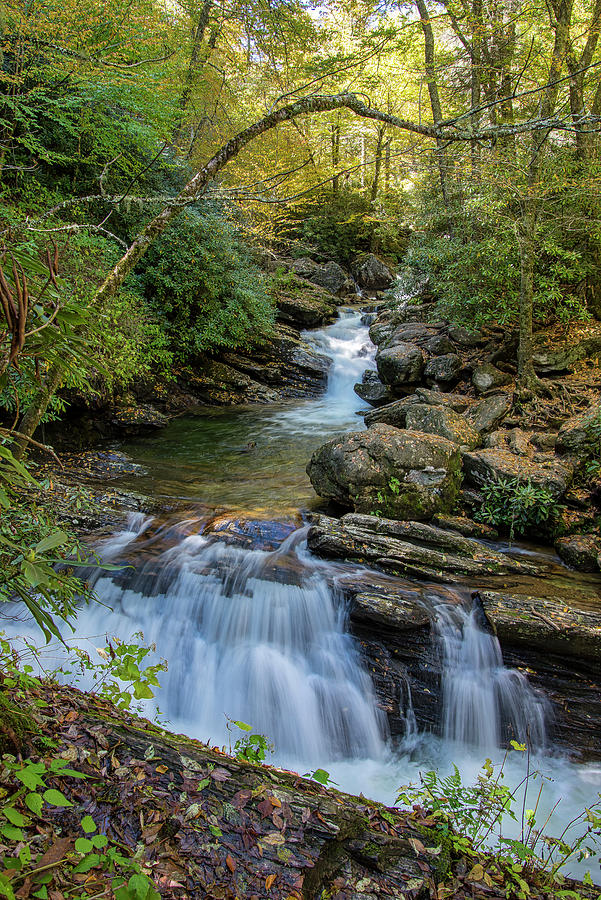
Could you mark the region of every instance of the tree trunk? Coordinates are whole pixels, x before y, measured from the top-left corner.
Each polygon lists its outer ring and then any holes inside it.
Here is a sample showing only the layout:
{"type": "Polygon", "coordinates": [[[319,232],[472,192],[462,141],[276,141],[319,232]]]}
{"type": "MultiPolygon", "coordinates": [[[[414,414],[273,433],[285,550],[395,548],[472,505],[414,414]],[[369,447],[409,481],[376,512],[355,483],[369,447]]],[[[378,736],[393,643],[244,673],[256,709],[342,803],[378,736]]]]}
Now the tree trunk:
{"type": "Polygon", "coordinates": [[[370,200],[373,204],[377,197],[382,160],[381,156],[384,136],[385,136],[385,126],[380,126],[378,129],[376,149],[374,168],[374,174],[371,189],[370,200]]]}
{"type": "Polygon", "coordinates": [[[35,398],[22,417],[19,426],[20,437],[16,439],[13,454],[16,459],[21,459],[28,447],[28,438],[32,437],[45,413],[54,394],[62,382],[64,374],[64,367],[59,363],[55,363],[49,370],[43,384],[39,389],[35,398]]]}
{"type": "Polygon", "coordinates": [[[518,358],[518,386],[523,389],[530,389],[538,382],[533,363],[533,306],[536,210],[534,197],[529,194],[523,205],[523,215],[518,227],[518,238],[520,261],[519,339],[518,358]]]}
{"type": "MultiPolygon", "coordinates": [[[[334,172],[337,173],[340,161],[340,123],[333,123],[331,126],[331,153],[332,167],[334,172]]],[[[332,181],[332,192],[334,199],[339,195],[340,178],[339,174],[334,174],[332,181]]]]}

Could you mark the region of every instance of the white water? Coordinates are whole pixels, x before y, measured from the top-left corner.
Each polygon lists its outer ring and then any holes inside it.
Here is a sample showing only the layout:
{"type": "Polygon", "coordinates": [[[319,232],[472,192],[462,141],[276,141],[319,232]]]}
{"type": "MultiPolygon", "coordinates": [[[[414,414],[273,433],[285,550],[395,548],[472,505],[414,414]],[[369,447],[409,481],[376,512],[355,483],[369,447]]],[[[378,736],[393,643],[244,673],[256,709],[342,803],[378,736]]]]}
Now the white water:
{"type": "MultiPolygon", "coordinates": [[[[92,652],[114,634],[127,641],[140,630],[170,664],[156,701],[172,727],[215,744],[229,744],[226,716],[246,721],[276,744],[275,762],[304,772],[316,767],[326,768],[342,788],[393,804],[399,785],[418,780],[419,772],[432,768],[446,773],[455,762],[467,780],[474,779],[486,755],[501,761],[500,743],[511,737],[544,746],[544,700],[534,693],[521,673],[504,668],[498,641],[479,627],[477,615],[464,608],[449,610],[440,598],[433,598],[443,659],[443,739],[418,733],[410,700],[410,685],[403,685],[407,734],[402,746],[393,751],[387,741],[386,721],[376,704],[368,674],[362,666],[354,641],[345,632],[345,609],[325,577],[331,564],[311,560],[298,531],[275,552],[240,549],[200,534],[190,534],[170,549],[155,550],[161,539],[148,518],[136,514],[125,530],[106,541],[99,551],[106,560],[125,560],[136,568],[99,577],[95,587],[105,606],[93,605],[81,609],[73,642],[92,652]]],[[[355,314],[348,314],[333,326],[314,334],[313,343],[334,358],[327,395],[316,401],[304,401],[267,416],[267,428],[281,433],[331,435],[333,425],[341,431],[361,426],[355,412],[360,402],[351,388],[367,365],[373,366],[373,352],[355,314]]],[[[601,787],[600,766],[576,766],[563,759],[542,756],[539,764],[554,781],[545,788],[538,821],[563,797],[563,802],[546,828],[551,834],[589,803],[601,787]]],[[[512,754],[505,768],[505,783],[518,784],[525,774],[522,754],[512,754]]],[[[23,626],[13,626],[10,632],[23,632],[23,626]]]]}

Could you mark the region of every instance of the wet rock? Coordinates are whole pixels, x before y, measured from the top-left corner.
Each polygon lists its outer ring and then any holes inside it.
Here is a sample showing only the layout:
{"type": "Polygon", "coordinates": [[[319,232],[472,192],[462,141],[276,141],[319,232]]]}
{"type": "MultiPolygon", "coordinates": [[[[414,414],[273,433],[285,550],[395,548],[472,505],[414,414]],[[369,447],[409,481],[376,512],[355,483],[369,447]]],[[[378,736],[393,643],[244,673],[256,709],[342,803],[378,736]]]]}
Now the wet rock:
{"type": "Polygon", "coordinates": [[[450,510],[456,498],[460,483],[460,456],[457,446],[439,436],[398,429],[388,425],[378,423],[366,431],[350,433],[327,443],[315,451],[307,468],[307,472],[316,491],[319,495],[361,512],[378,511],[402,519],[424,520],[436,513],[450,510]]]}
{"type": "Polygon", "coordinates": [[[375,407],[380,407],[391,402],[393,395],[389,387],[381,382],[376,371],[372,370],[367,370],[363,373],[362,382],[354,385],[354,391],[364,401],[375,407]]]}
{"type": "Polygon", "coordinates": [[[481,442],[480,434],[476,431],[466,418],[449,408],[431,406],[424,404],[414,404],[408,408],[406,416],[406,427],[412,430],[439,435],[463,447],[470,449],[476,448],[481,442]]]}
{"type": "Polygon", "coordinates": [[[67,453],[62,455],[61,460],[69,477],[86,480],[112,481],[123,477],[144,475],[148,472],[144,467],[134,461],[127,455],[120,451],[111,450],[103,451],[90,450],[77,453],[67,453]]]}
{"type": "Polygon", "coordinates": [[[391,287],[394,282],[395,277],[391,269],[376,256],[371,253],[361,257],[355,261],[352,267],[353,274],[360,287],[368,291],[384,291],[391,287]]]}
{"type": "Polygon", "coordinates": [[[559,556],[566,564],[579,571],[586,572],[598,572],[600,567],[599,562],[601,555],[601,539],[598,535],[590,534],[571,534],[571,535],[558,538],[555,543],[555,548],[559,556]]]}
{"type": "Polygon", "coordinates": [[[429,324],[421,322],[406,322],[396,326],[389,336],[381,345],[382,348],[391,347],[400,343],[408,343],[415,344],[423,349],[428,342],[438,336],[436,328],[429,324]]]}
{"type": "Polygon", "coordinates": [[[498,388],[510,383],[512,380],[510,376],[500,370],[490,363],[485,363],[475,369],[472,375],[472,383],[478,393],[483,393],[490,390],[498,388]]]}
{"type": "Polygon", "coordinates": [[[121,405],[114,408],[111,413],[111,422],[122,432],[129,435],[151,431],[163,428],[168,424],[169,418],[151,405],[142,403],[128,405],[121,405]]]}
{"type": "Polygon", "coordinates": [[[546,489],[554,499],[560,499],[569,487],[573,474],[573,467],[552,457],[531,459],[517,456],[507,450],[493,449],[486,449],[477,451],[463,453],[463,466],[466,479],[477,487],[487,480],[518,479],[522,482],[529,480],[536,486],[546,489]]]}
{"type": "Polygon", "coordinates": [[[601,612],[566,604],[565,598],[549,596],[541,597],[509,592],[482,591],[481,596],[486,614],[501,641],[516,644],[523,643],[545,652],[556,652],[566,656],[598,662],[601,652],[601,612]]]}
{"type": "Polygon", "coordinates": [[[424,356],[422,350],[413,344],[409,343],[399,343],[392,347],[379,351],[376,355],[376,363],[381,380],[394,390],[420,381],[424,368],[424,356]]]}
{"type": "Polygon", "coordinates": [[[433,406],[439,406],[448,407],[458,413],[464,413],[468,408],[470,403],[469,399],[462,395],[453,393],[444,393],[420,387],[416,389],[416,394],[420,402],[433,406]]]}
{"type": "Polygon", "coordinates": [[[454,343],[463,348],[473,348],[482,343],[482,336],[480,332],[468,330],[467,328],[460,326],[451,326],[446,330],[449,337],[454,343]]]}
{"type": "Polygon", "coordinates": [[[344,296],[355,292],[354,282],[336,262],[329,262],[323,265],[318,264],[306,257],[293,261],[291,268],[296,275],[316,284],[328,291],[335,296],[344,296]]]}
{"type": "Polygon", "coordinates": [[[461,357],[454,353],[448,353],[444,355],[434,357],[428,360],[424,370],[424,378],[431,380],[437,383],[449,384],[457,381],[463,365],[461,357]]]}
{"type": "Polygon", "coordinates": [[[217,534],[224,540],[229,543],[255,550],[274,550],[301,525],[300,516],[282,521],[244,515],[234,516],[230,514],[225,514],[209,519],[203,529],[203,534],[217,534]]]}
{"type": "Polygon", "coordinates": [[[513,402],[513,394],[499,393],[483,399],[469,409],[467,416],[476,430],[482,433],[486,433],[492,431],[498,427],[508,414],[511,409],[513,402]]]}
{"type": "Polygon", "coordinates": [[[300,329],[315,327],[332,322],[336,315],[336,305],[330,293],[304,280],[289,275],[285,282],[276,282],[273,289],[279,320],[300,329]]]}
{"type": "Polygon", "coordinates": [[[372,516],[349,514],[336,521],[321,515],[309,529],[308,546],[317,555],[329,558],[354,560],[366,563],[390,574],[451,583],[459,576],[474,577],[514,574],[538,575],[545,571],[544,566],[512,558],[474,540],[470,540],[455,532],[412,521],[404,522],[372,516]]]}
{"type": "MultiPolygon", "coordinates": [[[[596,437],[593,429],[591,431],[591,424],[601,422],[601,403],[571,418],[562,425],[557,435],[556,448],[559,453],[573,454],[577,456],[585,455],[593,449],[599,442],[599,433],[596,437]]],[[[596,430],[601,433],[601,424],[596,430]]]]}
{"type": "Polygon", "coordinates": [[[434,516],[432,521],[434,525],[446,530],[456,531],[466,537],[490,540],[496,540],[499,536],[497,531],[491,526],[483,523],[477,522],[465,516],[461,516],[443,515],[439,514],[434,516]]]}
{"type": "Polygon", "coordinates": [[[376,410],[370,412],[365,415],[364,419],[366,426],[370,427],[378,422],[390,425],[399,428],[405,428],[407,424],[407,411],[418,402],[416,394],[409,396],[385,405],[376,410]]]}

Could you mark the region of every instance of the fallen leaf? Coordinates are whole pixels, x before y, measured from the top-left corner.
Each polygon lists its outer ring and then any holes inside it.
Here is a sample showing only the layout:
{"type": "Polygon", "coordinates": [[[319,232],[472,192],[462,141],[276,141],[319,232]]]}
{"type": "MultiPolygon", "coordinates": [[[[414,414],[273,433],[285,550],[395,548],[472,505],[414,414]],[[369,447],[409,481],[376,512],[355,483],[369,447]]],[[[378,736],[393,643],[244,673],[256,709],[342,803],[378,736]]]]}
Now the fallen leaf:
{"type": "Polygon", "coordinates": [[[266,877],[265,884],[265,888],[266,890],[270,890],[272,886],[276,879],[276,875],[274,874],[270,874],[270,875],[266,877]]]}
{"type": "Polygon", "coordinates": [[[161,764],[156,767],[156,771],[161,774],[165,774],[168,770],[167,766],[161,764]]]}
{"type": "Polygon", "coordinates": [[[223,782],[227,780],[231,777],[230,772],[223,768],[216,768],[210,772],[210,777],[217,782],[223,782]]]}
{"type": "Polygon", "coordinates": [[[484,874],[484,870],[483,866],[479,862],[473,866],[467,877],[468,881],[472,881],[479,882],[483,880],[484,874]]]}
{"type": "Polygon", "coordinates": [[[226,864],[231,873],[234,873],[236,868],[236,863],[233,858],[229,854],[226,858],[226,864]]]}

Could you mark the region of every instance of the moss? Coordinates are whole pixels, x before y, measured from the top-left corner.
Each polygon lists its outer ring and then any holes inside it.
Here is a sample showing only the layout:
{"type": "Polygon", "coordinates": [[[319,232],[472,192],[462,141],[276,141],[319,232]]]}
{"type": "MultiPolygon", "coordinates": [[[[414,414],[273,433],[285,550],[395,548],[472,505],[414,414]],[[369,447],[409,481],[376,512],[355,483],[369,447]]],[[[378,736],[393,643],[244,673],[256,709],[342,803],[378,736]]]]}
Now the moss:
{"type": "Polygon", "coordinates": [[[440,852],[437,856],[431,856],[431,864],[434,877],[437,883],[445,881],[451,872],[451,866],[453,855],[453,846],[451,837],[439,829],[431,827],[416,824],[414,827],[426,839],[426,846],[442,848],[440,852]]]}

